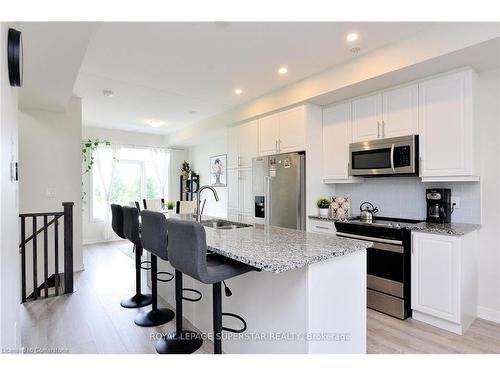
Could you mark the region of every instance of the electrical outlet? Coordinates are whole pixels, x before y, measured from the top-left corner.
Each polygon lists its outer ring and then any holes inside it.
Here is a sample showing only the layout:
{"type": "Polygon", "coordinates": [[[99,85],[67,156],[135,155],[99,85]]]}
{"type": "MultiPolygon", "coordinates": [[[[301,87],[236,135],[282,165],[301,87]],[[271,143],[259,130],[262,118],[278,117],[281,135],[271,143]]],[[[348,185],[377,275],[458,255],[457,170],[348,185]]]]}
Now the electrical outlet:
{"type": "Polygon", "coordinates": [[[52,199],[54,199],[56,195],[55,189],[50,187],[51,188],[46,188],[46,194],[47,198],[52,199]]]}
{"type": "Polygon", "coordinates": [[[461,198],[457,197],[452,196],[451,199],[451,203],[453,208],[454,206],[454,209],[459,209],[460,207],[460,199],[461,198]]]}

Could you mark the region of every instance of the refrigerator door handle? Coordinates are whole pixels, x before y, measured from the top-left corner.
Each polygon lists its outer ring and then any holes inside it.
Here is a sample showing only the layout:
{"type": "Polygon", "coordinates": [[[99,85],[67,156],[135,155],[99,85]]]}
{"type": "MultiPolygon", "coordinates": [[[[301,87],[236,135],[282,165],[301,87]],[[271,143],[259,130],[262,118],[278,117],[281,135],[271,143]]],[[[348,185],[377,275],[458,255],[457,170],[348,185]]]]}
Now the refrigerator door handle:
{"type": "Polygon", "coordinates": [[[270,225],[271,221],[271,192],[270,186],[271,182],[271,177],[269,176],[265,176],[265,199],[264,197],[265,203],[265,221],[267,225],[270,225]]]}

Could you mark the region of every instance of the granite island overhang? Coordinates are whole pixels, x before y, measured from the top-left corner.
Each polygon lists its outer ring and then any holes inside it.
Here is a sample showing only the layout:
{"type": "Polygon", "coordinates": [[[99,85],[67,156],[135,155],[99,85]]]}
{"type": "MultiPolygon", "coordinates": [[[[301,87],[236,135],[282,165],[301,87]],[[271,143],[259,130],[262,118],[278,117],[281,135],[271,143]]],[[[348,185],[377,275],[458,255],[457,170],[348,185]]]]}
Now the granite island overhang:
{"type": "MultiPolygon", "coordinates": [[[[252,266],[264,272],[252,272],[227,280],[232,293],[231,297],[223,297],[223,311],[237,314],[243,317],[248,325],[247,331],[241,334],[223,333],[223,350],[227,353],[366,353],[366,248],[370,246],[370,242],[340,238],[330,234],[314,233],[263,225],[254,225],[249,227],[230,229],[216,229],[209,227],[205,229],[208,250],[252,266]]],[[[206,285],[185,276],[184,287],[197,289],[203,294],[202,300],[196,303],[184,302],[184,316],[202,332],[208,335],[212,332],[212,290],[210,285],[206,285]]],[[[159,294],[169,304],[174,305],[174,292],[173,283],[159,283],[159,294]]],[[[229,318],[224,320],[224,326],[237,327],[240,323],[229,318]]],[[[173,272],[168,262],[159,262],[159,269],[173,272]]],[[[187,219],[184,215],[170,215],[174,218],[187,219]]]]}

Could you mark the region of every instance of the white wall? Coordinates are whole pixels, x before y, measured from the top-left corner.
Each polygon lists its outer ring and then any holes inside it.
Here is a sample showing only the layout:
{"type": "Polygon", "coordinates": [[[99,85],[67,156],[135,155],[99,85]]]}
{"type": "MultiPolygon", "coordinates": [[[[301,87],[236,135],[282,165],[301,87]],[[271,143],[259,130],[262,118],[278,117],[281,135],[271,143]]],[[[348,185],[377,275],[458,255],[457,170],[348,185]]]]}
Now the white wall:
{"type": "Polygon", "coordinates": [[[18,89],[10,87],[6,60],[7,52],[7,34],[9,25],[5,23],[0,23],[0,166],[0,348],[7,349],[13,349],[21,346],[20,335],[20,289],[19,256],[18,248],[19,244],[18,191],[18,182],[12,181],[10,167],[12,161],[17,161],[17,146],[18,142],[17,135],[17,119],[18,89]]]}
{"type": "Polygon", "coordinates": [[[36,109],[24,109],[19,111],[19,151],[20,175],[19,179],[20,191],[19,200],[21,213],[62,211],[62,202],[74,202],[73,228],[74,232],[74,271],[83,270],[82,242],[81,197],[81,158],[80,154],[82,125],[81,114],[81,98],[71,97],[65,112],[54,112],[36,109]]]}
{"type": "MultiPolygon", "coordinates": [[[[207,135],[204,142],[198,145],[189,148],[189,161],[194,172],[200,175],[200,185],[206,185],[210,184],[210,175],[209,158],[212,156],[227,154],[227,131],[223,130],[211,135],[207,135]]],[[[216,188],[219,198],[218,202],[215,201],[213,194],[209,191],[203,191],[201,199],[206,199],[206,203],[204,211],[204,215],[227,218],[227,208],[228,200],[227,187],[216,188]]]]}
{"type": "Polygon", "coordinates": [[[425,219],[426,211],[425,190],[429,188],[451,188],[453,196],[460,198],[460,208],[455,210],[452,215],[452,222],[481,223],[481,213],[480,184],[472,182],[464,183],[422,183],[419,177],[388,177],[386,178],[367,178],[360,184],[338,184],[336,190],[339,195],[351,195],[352,211],[353,215],[359,215],[359,207],[362,202],[369,201],[380,209],[377,215],[381,216],[414,219],[425,219]]]}
{"type": "Polygon", "coordinates": [[[481,191],[482,227],[479,233],[479,243],[476,249],[479,253],[479,313],[482,317],[495,320],[500,323],[500,201],[499,197],[500,191],[500,86],[500,69],[495,69],[480,74],[478,83],[479,93],[479,119],[481,130],[481,191]]]}

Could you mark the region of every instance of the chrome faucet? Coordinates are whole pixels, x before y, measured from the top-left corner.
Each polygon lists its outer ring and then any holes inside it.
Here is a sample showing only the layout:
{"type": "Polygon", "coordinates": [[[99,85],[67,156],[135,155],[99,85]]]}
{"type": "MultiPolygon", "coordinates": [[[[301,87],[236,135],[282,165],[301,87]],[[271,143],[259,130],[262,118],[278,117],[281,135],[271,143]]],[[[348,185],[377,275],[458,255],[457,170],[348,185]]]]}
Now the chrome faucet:
{"type": "Polygon", "coordinates": [[[200,202],[200,199],[202,191],[206,189],[210,189],[213,193],[216,201],[219,201],[219,199],[218,195],[216,191],[213,187],[208,185],[204,185],[199,188],[197,194],[196,216],[196,220],[199,222],[201,222],[200,202]]]}

